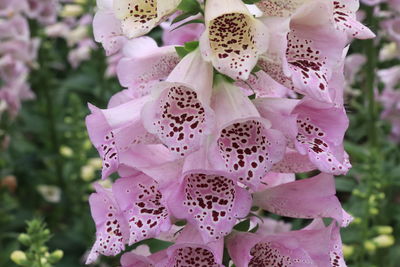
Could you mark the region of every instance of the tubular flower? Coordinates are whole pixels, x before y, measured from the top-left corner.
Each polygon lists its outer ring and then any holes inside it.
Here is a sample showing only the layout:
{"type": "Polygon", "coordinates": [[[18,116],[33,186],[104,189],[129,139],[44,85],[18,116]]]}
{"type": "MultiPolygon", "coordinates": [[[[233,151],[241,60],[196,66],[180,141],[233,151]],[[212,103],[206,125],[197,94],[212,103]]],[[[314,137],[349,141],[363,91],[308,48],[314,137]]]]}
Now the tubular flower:
{"type": "Polygon", "coordinates": [[[234,79],[246,80],[255,66],[257,62],[258,57],[267,50],[268,44],[268,30],[264,24],[252,16],[246,6],[239,0],[209,0],[206,5],[206,13],[205,17],[206,23],[206,29],[200,40],[200,44],[203,56],[207,61],[211,61],[214,67],[220,72],[229,76],[234,79]]]}

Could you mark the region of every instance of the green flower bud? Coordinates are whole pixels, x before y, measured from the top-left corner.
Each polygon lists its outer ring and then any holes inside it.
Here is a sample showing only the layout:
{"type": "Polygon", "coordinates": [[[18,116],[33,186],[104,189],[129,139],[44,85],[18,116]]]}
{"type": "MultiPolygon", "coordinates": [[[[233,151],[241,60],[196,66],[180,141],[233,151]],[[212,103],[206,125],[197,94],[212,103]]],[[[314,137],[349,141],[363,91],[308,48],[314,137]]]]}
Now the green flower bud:
{"type": "Polygon", "coordinates": [[[375,243],[369,240],[368,240],[364,242],[364,247],[369,253],[374,254],[376,250],[377,247],[376,247],[375,243]]]}
{"type": "Polygon", "coordinates": [[[63,258],[64,254],[62,250],[54,250],[56,251],[52,252],[48,258],[48,261],[54,264],[55,263],[59,261],[63,258]]]}
{"type": "Polygon", "coordinates": [[[343,252],[345,258],[347,258],[351,257],[354,253],[355,249],[354,246],[348,245],[343,244],[342,248],[343,252]]]}
{"type": "Polygon", "coordinates": [[[17,250],[13,252],[12,253],[10,256],[11,260],[18,265],[22,265],[23,266],[27,264],[28,263],[26,255],[23,251],[17,250]]]}
{"type": "Polygon", "coordinates": [[[386,234],[389,235],[393,233],[393,228],[390,226],[377,226],[376,229],[377,233],[382,235],[386,234]]]}
{"type": "Polygon", "coordinates": [[[393,246],[395,242],[395,238],[391,235],[381,235],[374,238],[373,241],[376,245],[377,247],[381,248],[385,248],[393,246]]]}
{"type": "Polygon", "coordinates": [[[30,236],[24,233],[20,234],[18,237],[18,241],[22,244],[26,246],[29,246],[31,242],[31,240],[30,236]]]}

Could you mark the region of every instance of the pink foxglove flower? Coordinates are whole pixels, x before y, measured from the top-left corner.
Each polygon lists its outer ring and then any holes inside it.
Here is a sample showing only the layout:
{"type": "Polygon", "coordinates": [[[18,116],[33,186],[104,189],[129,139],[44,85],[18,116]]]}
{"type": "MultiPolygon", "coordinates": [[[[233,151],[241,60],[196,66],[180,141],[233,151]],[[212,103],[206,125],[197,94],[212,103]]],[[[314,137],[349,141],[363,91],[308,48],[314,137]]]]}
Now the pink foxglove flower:
{"type": "Polygon", "coordinates": [[[96,189],[97,193],[93,193],[90,197],[89,200],[92,216],[96,224],[96,240],[86,261],[87,264],[93,263],[100,254],[108,256],[113,256],[117,255],[124,250],[129,237],[129,227],[113,195],[111,190],[103,188],[99,185],[96,185],[96,189]]]}
{"type": "Polygon", "coordinates": [[[286,146],[286,142],[282,133],[276,130],[272,129],[269,121],[262,118],[253,103],[243,94],[239,88],[222,80],[216,82],[212,106],[215,112],[216,120],[218,128],[214,134],[210,149],[210,158],[212,163],[216,169],[227,171],[233,175],[239,181],[251,187],[258,186],[264,176],[271,168],[273,164],[279,162],[283,157],[286,146]]]}
{"type": "Polygon", "coordinates": [[[176,9],[180,2],[179,0],[155,0],[147,1],[143,0],[139,1],[131,0],[113,0],[113,10],[116,17],[120,20],[122,32],[129,38],[137,37],[147,33],[161,22],[167,16],[173,13],[176,9]]]}
{"type": "Polygon", "coordinates": [[[154,100],[144,106],[142,113],[142,118],[145,128],[151,133],[157,135],[160,140],[178,157],[183,157],[199,149],[203,143],[207,134],[210,134],[214,127],[214,117],[213,112],[209,106],[210,102],[212,87],[212,66],[202,60],[199,50],[198,49],[189,54],[180,62],[169,76],[165,82],[161,82],[152,88],[152,96],[154,100]]]}
{"type": "Polygon", "coordinates": [[[130,89],[134,95],[141,96],[150,93],[150,90],[153,85],[161,80],[165,80],[176,66],[180,60],[173,46],[158,47],[155,41],[148,37],[141,37],[127,41],[122,50],[123,57],[119,62],[117,66],[117,75],[121,85],[130,89]]]}
{"type": "Polygon", "coordinates": [[[263,191],[259,192],[253,194],[254,204],[266,210],[282,216],[298,218],[334,218],[341,226],[347,226],[353,218],[342,209],[339,201],[335,195],[335,185],[333,175],[321,174],[311,178],[292,182],[269,188],[263,191]]]}
{"type": "Polygon", "coordinates": [[[165,196],[159,191],[158,184],[151,178],[144,174],[138,174],[140,175],[119,179],[114,183],[112,191],[124,217],[129,225],[129,240],[128,244],[131,245],[142,240],[156,237],[163,231],[167,231],[171,226],[169,218],[169,212],[166,203],[165,196]]]}
{"type": "Polygon", "coordinates": [[[331,223],[329,226],[325,227],[322,221],[317,220],[303,230],[274,234],[235,233],[228,239],[228,250],[236,267],[275,266],[296,266],[300,267],[311,266],[336,266],[345,267],[341,245],[339,230],[335,223],[331,223]]]}
{"type": "Polygon", "coordinates": [[[128,149],[130,145],[157,143],[157,138],[150,134],[145,130],[141,121],[140,110],[149,99],[149,97],[142,97],[109,109],[102,110],[90,105],[90,107],[92,114],[87,117],[86,120],[89,136],[92,142],[97,149],[103,161],[102,177],[105,179],[111,174],[118,170],[119,164],[119,153],[123,150],[128,149]],[[120,146],[118,149],[117,138],[120,146]]]}
{"type": "Polygon", "coordinates": [[[171,198],[169,203],[171,210],[176,218],[185,219],[196,227],[205,242],[223,240],[224,236],[230,233],[238,218],[244,218],[250,210],[251,204],[251,196],[245,189],[238,186],[231,175],[221,172],[214,172],[203,170],[193,171],[184,174],[182,182],[179,188],[171,198]]]}
{"type": "Polygon", "coordinates": [[[190,21],[202,18],[198,15],[195,16],[192,16],[188,18],[177,23],[171,24],[171,23],[176,16],[171,16],[170,21],[164,22],[160,25],[163,30],[162,40],[164,45],[183,45],[187,42],[196,41],[199,39],[205,28],[204,24],[200,23],[194,23],[188,24],[184,26],[182,25],[190,21]]]}
{"type": "Polygon", "coordinates": [[[166,249],[146,257],[132,252],[126,253],[121,257],[121,263],[122,267],[143,267],[158,266],[162,267],[177,266],[196,266],[223,267],[222,263],[223,249],[223,240],[219,241],[207,243],[207,244],[203,242],[198,232],[191,225],[187,225],[178,238],[176,244],[166,249]]]}
{"type": "Polygon", "coordinates": [[[205,13],[206,30],[200,39],[200,45],[204,59],[212,62],[213,66],[220,72],[229,76],[234,79],[246,80],[257,63],[258,57],[268,49],[268,30],[262,22],[254,18],[242,1],[238,0],[210,0],[206,2],[205,13]]]}

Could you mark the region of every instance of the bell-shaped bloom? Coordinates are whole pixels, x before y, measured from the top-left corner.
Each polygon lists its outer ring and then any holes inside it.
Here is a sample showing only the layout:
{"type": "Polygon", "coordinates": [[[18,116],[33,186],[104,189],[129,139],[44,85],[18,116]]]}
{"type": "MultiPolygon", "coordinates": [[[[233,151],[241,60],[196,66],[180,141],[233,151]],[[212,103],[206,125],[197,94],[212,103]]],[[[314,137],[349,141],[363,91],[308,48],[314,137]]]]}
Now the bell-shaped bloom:
{"type": "Polygon", "coordinates": [[[148,97],[135,99],[121,105],[108,109],[101,110],[94,106],[90,105],[89,107],[91,110],[92,114],[86,117],[86,124],[91,141],[98,151],[103,161],[102,178],[104,179],[117,170],[119,166],[119,153],[124,150],[128,149],[132,145],[158,143],[157,138],[146,131],[142,124],[140,114],[141,109],[150,98],[148,97]],[[119,139],[119,149],[117,146],[116,139],[119,139]]]}
{"type": "Polygon", "coordinates": [[[223,249],[223,240],[208,243],[204,243],[198,231],[191,225],[186,225],[182,232],[180,233],[176,243],[167,249],[161,251],[146,257],[137,253],[132,252],[126,253],[121,257],[121,263],[122,267],[150,267],[154,266],[163,267],[178,266],[176,267],[196,266],[219,267],[223,267],[222,263],[223,249]]]}
{"type": "Polygon", "coordinates": [[[222,80],[216,82],[214,93],[212,107],[215,112],[218,129],[213,135],[213,139],[209,151],[209,156],[215,169],[227,171],[233,175],[238,181],[251,187],[259,185],[263,177],[271,168],[273,164],[278,162],[283,158],[286,146],[285,138],[281,132],[270,128],[271,126],[270,122],[262,118],[252,102],[243,94],[239,88],[222,80]]]}
{"type": "Polygon", "coordinates": [[[203,60],[198,49],[189,54],[180,62],[169,76],[165,82],[161,82],[152,88],[152,96],[154,100],[144,106],[142,113],[142,120],[144,125],[149,132],[154,134],[178,157],[183,157],[199,149],[204,141],[207,134],[211,133],[214,128],[214,120],[213,112],[209,106],[212,88],[212,66],[203,60]]]}
{"type": "Polygon", "coordinates": [[[254,94],[258,97],[285,97],[289,94],[289,89],[276,81],[269,75],[265,72],[261,70],[256,73],[251,75],[247,81],[237,81],[236,85],[245,90],[246,94],[250,96],[254,94]]]}
{"type": "Polygon", "coordinates": [[[115,17],[113,10],[113,4],[114,0],[97,0],[97,5],[98,9],[93,19],[93,32],[95,41],[101,43],[105,50],[107,55],[113,54],[120,50],[124,43],[126,42],[127,38],[123,35],[121,25],[121,21],[115,17]]]}
{"type": "Polygon", "coordinates": [[[306,10],[304,9],[293,16],[290,25],[290,31],[287,36],[288,40],[286,55],[286,59],[289,64],[290,73],[293,83],[293,89],[298,92],[323,102],[332,102],[329,90],[329,82],[332,76],[332,72],[339,64],[342,60],[342,52],[348,42],[340,32],[336,31],[329,19],[329,9],[326,8],[326,3],[317,2],[312,5],[308,5],[306,10]],[[313,17],[311,22],[309,17],[313,17]]]}
{"type": "Polygon", "coordinates": [[[333,105],[315,101],[309,98],[305,98],[299,102],[299,100],[272,98],[261,98],[254,101],[261,115],[272,123],[272,128],[280,131],[285,134],[289,147],[299,152],[291,151],[286,154],[284,160],[278,163],[274,171],[285,172],[303,172],[311,170],[313,165],[323,172],[330,173],[337,175],[346,173],[351,166],[348,159],[348,156],[344,150],[343,143],[344,134],[348,127],[348,119],[342,106],[337,107],[333,105]]]}
{"type": "Polygon", "coordinates": [[[171,196],[169,200],[169,206],[174,216],[180,219],[185,219],[191,224],[196,227],[205,242],[222,240],[225,235],[229,234],[239,218],[244,218],[249,213],[252,201],[250,193],[245,189],[237,185],[232,176],[225,172],[208,170],[204,168],[204,158],[205,153],[193,153],[187,160],[192,162],[186,165],[194,169],[184,172],[184,173],[178,189],[171,196]]]}
{"type": "Polygon", "coordinates": [[[166,17],[174,12],[181,1],[179,0],[113,0],[113,10],[115,15],[120,21],[123,34],[129,38],[134,38],[146,34],[164,20],[166,17]]]}
{"type": "Polygon", "coordinates": [[[334,179],[332,175],[322,173],[314,177],[283,184],[275,187],[269,188],[263,191],[259,192],[253,194],[254,205],[261,207],[263,209],[282,216],[298,218],[334,218],[341,226],[347,226],[352,219],[341,207],[340,203],[335,194],[336,192],[334,179]]]}
{"type": "Polygon", "coordinates": [[[345,132],[349,124],[344,107],[337,107],[305,98],[292,112],[297,115],[297,119],[298,133],[296,139],[296,147],[299,152],[304,155],[308,154],[310,160],[320,171],[337,175],[346,174],[351,167],[347,153],[344,150],[343,141],[345,132]]]}
{"type": "Polygon", "coordinates": [[[166,79],[179,62],[180,59],[173,46],[158,47],[155,41],[149,37],[142,37],[128,41],[124,46],[122,52],[123,56],[117,66],[117,73],[120,84],[124,87],[126,87],[133,91],[138,97],[149,93],[152,85],[166,79]]]}
{"type": "Polygon", "coordinates": [[[95,185],[97,193],[93,193],[89,198],[91,213],[96,225],[96,240],[86,261],[86,265],[95,261],[100,254],[107,256],[113,256],[117,255],[124,250],[129,237],[129,227],[111,191],[100,186],[101,185],[95,185]]]}
{"type": "MultiPolygon", "coordinates": [[[[373,38],[376,36],[370,30],[359,22],[356,17],[356,13],[359,8],[359,0],[352,0],[348,1],[340,0],[338,1],[331,1],[327,2],[327,9],[329,12],[327,17],[337,30],[345,32],[350,38],[366,39],[373,38]]],[[[255,4],[263,11],[265,16],[276,17],[292,17],[300,10],[309,8],[309,3],[313,4],[317,2],[324,2],[326,1],[296,0],[286,1],[274,0],[262,0],[255,4]]],[[[315,17],[311,17],[309,18],[316,19],[315,17]]]]}
{"type": "Polygon", "coordinates": [[[200,36],[204,31],[205,27],[203,23],[192,23],[185,25],[184,24],[193,20],[199,19],[203,18],[199,15],[194,15],[196,16],[191,16],[186,19],[176,23],[171,24],[173,20],[177,16],[171,16],[169,21],[165,22],[160,25],[163,30],[162,39],[164,45],[183,45],[187,42],[195,41],[199,40],[200,36]]]}
{"type": "Polygon", "coordinates": [[[341,242],[339,232],[335,222],[325,228],[324,223],[318,220],[302,230],[272,234],[236,233],[229,237],[227,247],[230,255],[234,263],[237,267],[273,266],[289,266],[302,267],[311,266],[315,267],[328,266],[337,266],[346,267],[341,250],[341,242]]]}
{"type": "Polygon", "coordinates": [[[241,0],[210,0],[206,2],[205,15],[206,29],[200,40],[200,45],[204,59],[210,61],[218,71],[235,79],[246,80],[257,63],[258,57],[267,50],[268,44],[268,30],[261,21],[255,19],[241,0]]]}
{"type": "Polygon", "coordinates": [[[136,176],[129,177],[118,179],[114,184],[112,190],[116,200],[125,219],[129,226],[129,245],[131,245],[145,239],[157,237],[160,233],[160,232],[167,231],[171,226],[168,209],[166,205],[166,200],[162,193],[159,190],[158,185],[152,178],[142,173],[136,176]]]}

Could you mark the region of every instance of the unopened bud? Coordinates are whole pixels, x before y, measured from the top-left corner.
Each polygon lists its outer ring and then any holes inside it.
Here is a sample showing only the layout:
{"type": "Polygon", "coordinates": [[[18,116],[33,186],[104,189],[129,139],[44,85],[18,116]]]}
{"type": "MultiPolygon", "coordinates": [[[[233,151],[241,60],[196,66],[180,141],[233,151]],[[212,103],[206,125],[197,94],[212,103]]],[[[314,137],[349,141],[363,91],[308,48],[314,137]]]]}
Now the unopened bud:
{"type": "Polygon", "coordinates": [[[90,181],[95,178],[95,171],[94,167],[90,165],[86,165],[81,168],[81,176],[84,181],[90,181]]]}
{"type": "Polygon", "coordinates": [[[347,258],[353,255],[355,250],[354,246],[348,245],[343,244],[342,248],[343,252],[345,258],[347,258]]]}
{"type": "Polygon", "coordinates": [[[60,149],[60,154],[63,156],[68,158],[73,156],[73,150],[69,147],[65,146],[61,146],[60,149]]]}
{"type": "Polygon", "coordinates": [[[13,252],[12,253],[10,256],[11,260],[18,265],[26,265],[27,263],[27,259],[26,255],[23,251],[17,250],[13,252]]]}
{"type": "Polygon", "coordinates": [[[369,240],[368,240],[364,242],[364,247],[368,252],[372,254],[375,253],[376,249],[376,247],[375,243],[369,240]]]}
{"type": "Polygon", "coordinates": [[[61,260],[62,259],[64,254],[62,250],[54,250],[56,251],[52,252],[48,258],[49,262],[51,262],[53,264],[61,260]]]}
{"type": "Polygon", "coordinates": [[[379,210],[377,208],[373,207],[369,209],[369,214],[371,215],[375,215],[379,214],[379,210]]]}
{"type": "Polygon", "coordinates": [[[377,233],[382,235],[387,234],[389,235],[393,233],[393,228],[390,226],[378,226],[376,227],[377,233]]]}
{"type": "Polygon", "coordinates": [[[376,245],[377,247],[381,248],[385,248],[390,247],[394,245],[395,241],[394,237],[391,235],[381,235],[374,238],[373,241],[376,245]]]}
{"type": "Polygon", "coordinates": [[[66,4],[60,14],[62,18],[63,17],[76,17],[82,14],[84,11],[81,5],[71,4],[67,5],[66,4]]]}
{"type": "Polygon", "coordinates": [[[18,237],[18,241],[22,244],[26,246],[29,246],[31,241],[31,240],[30,236],[24,233],[20,234],[18,237]]]}

